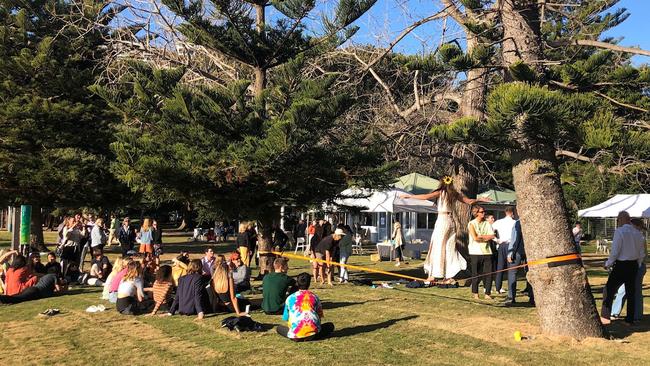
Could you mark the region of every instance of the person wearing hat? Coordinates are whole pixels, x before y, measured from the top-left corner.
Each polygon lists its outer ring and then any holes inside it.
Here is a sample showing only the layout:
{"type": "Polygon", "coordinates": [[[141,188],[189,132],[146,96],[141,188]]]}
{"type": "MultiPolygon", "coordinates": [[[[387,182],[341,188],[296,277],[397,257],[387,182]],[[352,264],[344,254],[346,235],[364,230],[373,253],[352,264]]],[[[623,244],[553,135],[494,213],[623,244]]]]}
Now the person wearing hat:
{"type": "Polygon", "coordinates": [[[324,275],[327,274],[327,280],[329,285],[332,285],[332,276],[330,263],[335,249],[342,237],[347,234],[342,229],[338,228],[332,234],[325,237],[317,244],[315,251],[315,259],[327,261],[324,263],[318,260],[318,273],[320,277],[320,285],[324,284],[324,275]]]}

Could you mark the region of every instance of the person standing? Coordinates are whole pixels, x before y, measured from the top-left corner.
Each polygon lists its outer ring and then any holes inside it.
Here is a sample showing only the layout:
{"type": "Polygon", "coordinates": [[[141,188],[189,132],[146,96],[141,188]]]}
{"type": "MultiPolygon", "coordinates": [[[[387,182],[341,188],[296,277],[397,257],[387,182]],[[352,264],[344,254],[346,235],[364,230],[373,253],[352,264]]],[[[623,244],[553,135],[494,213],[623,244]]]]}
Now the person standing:
{"type": "Polygon", "coordinates": [[[116,238],[116,232],[119,227],[119,221],[115,214],[111,214],[110,220],[109,233],[107,244],[110,246],[115,242],[116,238]]]}
{"type": "Polygon", "coordinates": [[[444,279],[443,283],[450,284],[454,282],[453,278],[461,271],[466,269],[467,265],[466,261],[456,248],[455,225],[453,217],[453,204],[457,201],[472,205],[478,202],[488,202],[488,198],[469,199],[459,192],[453,186],[453,178],[450,176],[446,176],[440,180],[440,187],[428,194],[412,195],[409,194],[401,195],[400,198],[410,198],[424,200],[437,199],[438,215],[431,238],[429,249],[424,265],[424,269],[428,276],[428,281],[433,282],[440,278],[444,279]]]}
{"type": "Polygon", "coordinates": [[[581,247],[580,242],[583,236],[583,231],[580,223],[577,222],[572,230],[573,239],[576,250],[577,253],[581,253],[581,247]]]}
{"type": "MultiPolygon", "coordinates": [[[[644,244],[644,259],[638,270],[636,278],[636,303],[634,320],[637,321],[641,320],[643,316],[643,279],[646,273],[647,268],[646,267],[647,249],[644,244]]],[[[626,300],[625,286],[621,285],[619,288],[612,306],[612,316],[618,317],[626,300]]],[[[636,218],[631,220],[632,225],[637,229],[644,239],[643,231],[644,229],[642,220],[636,218]]]]}
{"type": "Polygon", "coordinates": [[[249,254],[250,250],[250,243],[249,238],[250,236],[247,230],[247,223],[242,221],[239,225],[237,238],[236,239],[236,246],[242,258],[243,263],[250,269],[250,260],[251,258],[249,254]]]}
{"type": "MultiPolygon", "coordinates": [[[[344,230],[346,234],[341,239],[339,242],[340,260],[340,264],[347,264],[349,258],[352,254],[353,239],[352,238],[352,232],[351,228],[347,225],[339,224],[338,228],[344,230]]],[[[340,283],[347,283],[349,279],[349,272],[347,266],[340,266],[340,283]]]]}
{"type": "Polygon", "coordinates": [[[507,207],[505,210],[505,217],[494,222],[492,226],[496,236],[495,240],[497,244],[497,255],[496,270],[497,271],[495,278],[495,289],[497,293],[506,293],[507,291],[502,288],[502,283],[505,275],[504,271],[507,267],[508,263],[507,261],[508,251],[515,222],[515,211],[513,207],[507,207]]]}
{"type": "Polygon", "coordinates": [[[491,299],[491,294],[492,276],[488,275],[492,270],[492,253],[489,241],[495,238],[491,225],[485,219],[485,209],[481,206],[476,205],[472,209],[472,214],[475,218],[468,223],[469,241],[468,249],[470,257],[472,272],[472,281],[471,290],[474,298],[478,300],[478,284],[482,276],[485,292],[485,299],[491,299]]]}
{"type": "Polygon", "coordinates": [[[295,226],[293,234],[294,234],[294,239],[297,244],[297,239],[303,237],[301,238],[305,238],[306,230],[307,230],[307,226],[304,220],[300,219],[297,225],[295,226]]]}
{"type": "Polygon", "coordinates": [[[395,218],[392,232],[391,237],[392,242],[395,253],[395,258],[396,262],[395,266],[399,267],[401,265],[401,261],[403,261],[402,248],[404,243],[404,239],[403,237],[401,224],[397,218],[395,218]]]}
{"type": "MultiPolygon", "coordinates": [[[[510,242],[507,247],[508,249],[507,255],[508,281],[508,298],[505,304],[507,306],[511,306],[516,302],[517,282],[516,278],[517,274],[517,270],[522,264],[526,262],[526,255],[520,221],[516,219],[510,236],[510,242]]],[[[532,288],[528,282],[526,287],[529,298],[529,303],[534,306],[534,296],[532,288]]],[[[525,272],[528,273],[528,267],[525,267],[525,272]]]]}
{"type": "Polygon", "coordinates": [[[605,268],[611,271],[604,289],[600,321],[604,324],[610,324],[611,310],[613,299],[620,285],[624,283],[627,296],[628,294],[625,322],[633,325],[636,305],[636,278],[639,268],[643,264],[645,253],[645,241],[643,237],[635,227],[631,223],[629,213],[622,211],[618,214],[617,222],[619,226],[614,233],[611,252],[605,264],[605,268]]]}
{"type": "Polygon", "coordinates": [[[162,239],[163,233],[156,220],[153,220],[152,225],[152,239],[154,254],[157,258],[158,257],[163,254],[162,243],[163,245],[162,239]]]}
{"type": "Polygon", "coordinates": [[[328,285],[332,286],[332,274],[330,262],[332,261],[333,254],[339,242],[346,233],[340,229],[336,229],[332,234],[325,237],[319,242],[315,249],[315,258],[319,260],[317,261],[318,267],[318,273],[320,277],[320,284],[323,285],[325,276],[326,274],[328,285]]]}
{"type": "Polygon", "coordinates": [[[135,240],[136,236],[134,229],[130,225],[130,221],[129,217],[125,217],[120,227],[117,232],[117,237],[121,247],[122,251],[122,256],[125,257],[128,255],[128,252],[133,250],[135,240]]]}
{"type": "Polygon", "coordinates": [[[140,231],[138,237],[140,241],[140,245],[139,252],[142,253],[153,253],[153,235],[152,230],[150,224],[150,219],[145,218],[140,231]]]}
{"type": "Polygon", "coordinates": [[[107,242],[107,237],[104,230],[103,219],[99,217],[95,222],[95,223],[91,231],[91,249],[98,248],[103,249],[107,242]]]}

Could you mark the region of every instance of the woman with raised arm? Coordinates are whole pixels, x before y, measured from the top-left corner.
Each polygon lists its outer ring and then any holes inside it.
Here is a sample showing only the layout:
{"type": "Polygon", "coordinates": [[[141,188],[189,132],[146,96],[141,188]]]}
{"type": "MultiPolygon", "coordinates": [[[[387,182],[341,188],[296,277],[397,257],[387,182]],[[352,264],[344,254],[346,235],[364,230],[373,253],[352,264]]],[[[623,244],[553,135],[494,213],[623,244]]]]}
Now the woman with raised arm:
{"type": "Polygon", "coordinates": [[[490,200],[486,198],[469,199],[453,187],[453,180],[451,176],[446,176],[441,179],[439,188],[427,194],[413,195],[408,194],[400,196],[402,198],[410,198],[424,200],[430,200],[437,199],[437,205],[438,213],[431,239],[427,257],[424,263],[424,269],[428,276],[428,281],[434,282],[438,279],[443,279],[442,284],[450,284],[454,282],[453,278],[459,271],[467,269],[467,262],[456,249],[455,226],[453,218],[453,203],[457,201],[472,205],[478,202],[486,202],[490,200]]]}

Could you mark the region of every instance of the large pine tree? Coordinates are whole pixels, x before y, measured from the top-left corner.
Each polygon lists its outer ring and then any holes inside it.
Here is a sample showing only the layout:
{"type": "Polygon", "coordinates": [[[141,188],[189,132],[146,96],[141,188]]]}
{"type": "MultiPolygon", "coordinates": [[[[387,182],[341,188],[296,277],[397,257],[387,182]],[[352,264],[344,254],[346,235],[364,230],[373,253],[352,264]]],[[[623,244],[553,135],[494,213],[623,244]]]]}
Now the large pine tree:
{"type": "MultiPolygon", "coordinates": [[[[542,9],[543,4],[531,0],[512,2],[506,1],[498,8],[503,37],[500,54],[506,82],[493,90],[489,96],[486,123],[473,118],[464,118],[451,125],[438,126],[432,131],[438,138],[478,142],[508,151],[511,157],[514,186],[518,193],[518,207],[529,258],[537,259],[574,252],[567,212],[563,196],[557,157],[567,157],[592,163],[602,156],[632,156],[634,164],[623,169],[647,169],[648,132],[633,122],[638,118],[647,119],[648,96],[644,92],[649,82],[646,68],[637,69],[629,64],[629,57],[617,55],[611,51],[636,52],[614,45],[610,39],[598,40],[602,32],[624,20],[624,11],[602,15],[603,11],[617,1],[593,0],[572,4],[542,9]]],[[[542,328],[546,332],[581,338],[604,335],[584,269],[580,263],[553,267],[531,266],[528,278],[533,286],[542,328]]],[[[621,169],[615,165],[604,162],[602,169],[621,169]]]]}
{"type": "Polygon", "coordinates": [[[314,7],[314,1],[236,1],[188,2],[165,0],[165,5],[184,20],[180,28],[187,41],[226,56],[248,70],[253,80],[241,80],[222,86],[206,82],[190,82],[184,78],[184,69],[160,69],[139,63],[132,65],[133,73],[125,76],[119,89],[97,88],[98,92],[124,115],[117,140],[113,146],[118,158],[114,168],[119,178],[133,188],[160,199],[180,199],[235,217],[258,219],[262,236],[260,251],[268,250],[271,224],[278,217],[280,205],[304,206],[317,203],[334,196],[349,183],[372,184],[381,183],[386,177],[380,153],[366,131],[353,124],[341,124],[339,118],[354,101],[346,95],[332,93],[331,87],[337,75],[323,75],[307,78],[304,74],[306,62],[322,52],[338,45],[354,33],[356,28],[349,26],[375,2],[341,0],[333,17],[323,19],[323,33],[318,35],[315,29],[306,29],[307,18],[314,7]],[[266,13],[271,6],[279,12],[274,23],[267,20],[266,13]]]}
{"type": "MultiPolygon", "coordinates": [[[[4,204],[30,204],[34,206],[33,233],[38,244],[42,244],[40,207],[77,207],[87,205],[109,206],[117,201],[126,190],[113,177],[108,168],[109,146],[112,136],[110,125],[116,115],[108,110],[104,101],[91,93],[87,88],[95,82],[101,70],[100,63],[105,36],[98,32],[88,32],[82,36],[72,27],[67,26],[72,20],[83,21],[83,17],[69,18],[74,16],[69,2],[56,0],[36,0],[26,1],[2,0],[0,5],[0,201],[4,204]]],[[[98,15],[102,8],[87,5],[86,12],[98,15]]],[[[110,14],[106,13],[102,21],[109,21],[110,14]]]]}

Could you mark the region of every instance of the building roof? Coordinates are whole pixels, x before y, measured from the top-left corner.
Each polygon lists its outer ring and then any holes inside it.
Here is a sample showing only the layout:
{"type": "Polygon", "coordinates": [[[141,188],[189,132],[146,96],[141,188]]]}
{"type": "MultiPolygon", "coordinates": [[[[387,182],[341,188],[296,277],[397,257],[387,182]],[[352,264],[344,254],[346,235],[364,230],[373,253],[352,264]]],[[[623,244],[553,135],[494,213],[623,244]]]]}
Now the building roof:
{"type": "Polygon", "coordinates": [[[515,191],[508,189],[502,190],[498,190],[492,189],[481,193],[476,196],[479,197],[487,197],[493,201],[488,203],[515,203],[517,198],[515,191]]]}
{"type": "Polygon", "coordinates": [[[439,181],[433,178],[417,173],[411,173],[398,178],[393,185],[393,187],[403,190],[412,194],[418,194],[429,193],[439,187],[440,183],[439,181]]]}

